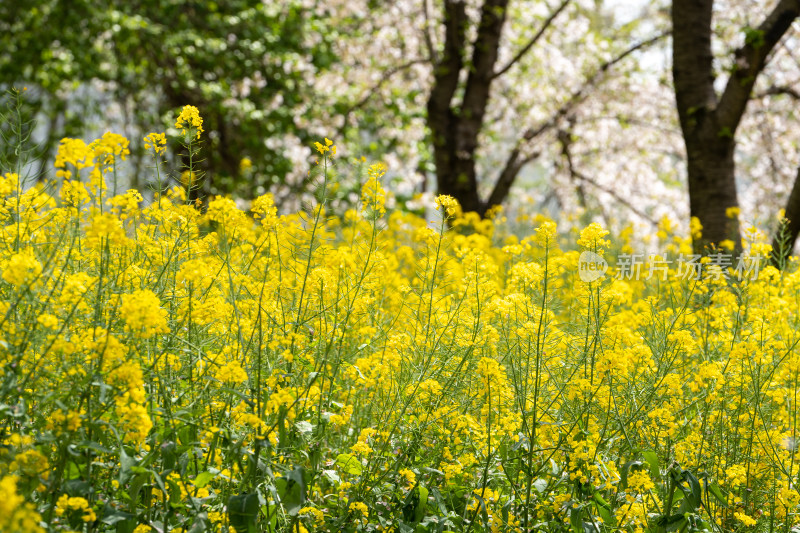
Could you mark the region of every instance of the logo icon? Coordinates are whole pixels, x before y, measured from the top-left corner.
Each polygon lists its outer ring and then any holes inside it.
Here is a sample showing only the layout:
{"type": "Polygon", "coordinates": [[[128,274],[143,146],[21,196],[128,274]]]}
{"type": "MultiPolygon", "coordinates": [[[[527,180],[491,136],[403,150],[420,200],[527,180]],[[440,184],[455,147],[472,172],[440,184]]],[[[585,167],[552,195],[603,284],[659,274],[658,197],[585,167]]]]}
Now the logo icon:
{"type": "Polygon", "coordinates": [[[587,283],[598,280],[604,276],[608,268],[608,264],[604,258],[600,255],[590,251],[583,251],[579,257],[579,276],[581,280],[587,283]]]}

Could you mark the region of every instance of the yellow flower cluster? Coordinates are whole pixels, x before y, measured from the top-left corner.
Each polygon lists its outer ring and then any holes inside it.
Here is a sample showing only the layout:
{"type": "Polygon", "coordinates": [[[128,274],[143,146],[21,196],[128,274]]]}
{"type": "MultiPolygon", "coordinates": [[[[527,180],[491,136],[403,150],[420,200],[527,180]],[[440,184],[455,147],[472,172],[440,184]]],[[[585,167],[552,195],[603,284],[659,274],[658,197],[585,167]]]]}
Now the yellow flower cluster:
{"type": "Polygon", "coordinates": [[[324,140],[324,144],[319,142],[315,142],[314,146],[318,153],[323,156],[327,154],[331,157],[336,156],[337,148],[330,139],[326,138],[324,140]]]}
{"type": "Polygon", "coordinates": [[[163,133],[152,132],[143,138],[144,142],[144,146],[145,150],[153,150],[156,155],[163,155],[166,151],[166,135],[163,133]]]}
{"type": "Polygon", "coordinates": [[[385,164],[381,163],[377,163],[368,167],[368,179],[362,188],[361,195],[361,200],[363,205],[363,209],[373,212],[378,216],[383,216],[386,212],[385,203],[386,205],[386,192],[381,185],[381,178],[385,175],[387,168],[385,164]]]}
{"type": "Polygon", "coordinates": [[[74,513],[80,516],[81,520],[85,522],[94,522],[97,518],[97,517],[94,511],[90,506],[88,501],[82,497],[71,497],[65,494],[58,499],[55,512],[57,516],[70,515],[74,513]]]}
{"type": "Polygon", "coordinates": [[[143,289],[130,294],[123,295],[120,310],[128,329],[136,336],[146,339],[158,334],[168,332],[167,321],[167,312],[160,307],[160,300],[151,290],[143,289]]]}
{"type": "Polygon", "coordinates": [[[201,133],[203,132],[203,120],[196,106],[186,105],[182,109],[175,123],[175,128],[180,129],[183,136],[189,135],[193,138],[199,138],[201,133]]]}
{"type": "Polygon", "coordinates": [[[360,515],[360,517],[365,519],[369,517],[369,513],[368,508],[363,502],[354,502],[349,505],[348,510],[353,513],[360,515]]]}
{"type": "Polygon", "coordinates": [[[603,247],[607,246],[611,243],[603,238],[609,234],[609,231],[604,229],[599,223],[594,222],[590,224],[580,232],[580,237],[577,242],[578,245],[596,252],[602,254],[603,247]]]}
{"type": "Polygon", "coordinates": [[[230,362],[216,370],[215,378],[222,383],[236,384],[246,382],[248,378],[247,374],[237,362],[230,362]]]}
{"type": "Polygon", "coordinates": [[[22,287],[28,285],[33,282],[42,274],[43,267],[30,250],[12,255],[7,261],[6,265],[2,267],[2,279],[7,282],[18,287],[22,287]]]}
{"type": "Polygon", "coordinates": [[[457,216],[461,211],[459,203],[456,199],[449,195],[440,195],[436,197],[435,203],[437,207],[443,210],[448,218],[457,216]]]}
{"type": "Polygon", "coordinates": [[[55,159],[55,166],[58,170],[55,176],[69,179],[72,175],[72,171],[67,169],[67,164],[78,170],[92,166],[94,153],[90,146],[80,139],[64,138],[60,142],[55,159]]]}
{"type": "Polygon", "coordinates": [[[125,160],[127,155],[130,155],[129,142],[124,136],[110,132],[106,132],[102,137],[91,144],[92,150],[97,161],[104,165],[113,165],[118,158],[123,161],[125,160]]]}
{"type": "MultiPolygon", "coordinates": [[[[186,202],[186,190],[178,186],[148,204],[137,191],[104,196],[100,182],[70,177],[57,192],[42,185],[24,193],[11,173],[0,179],[0,205],[15,213],[0,229],[0,364],[5,371],[0,388],[0,531],[101,530],[115,520],[124,531],[222,529],[251,515],[234,511],[258,505],[258,526],[331,533],[344,524],[375,531],[402,522],[441,523],[462,516],[481,531],[570,530],[575,522],[627,532],[653,530],[668,504],[679,521],[691,499],[669,499],[674,473],[701,478],[703,504],[691,513],[720,530],[792,529],[800,526],[800,434],[800,359],[797,306],[800,278],[795,262],[782,272],[762,262],[759,277],[737,281],[732,270],[716,265],[719,278],[686,279],[673,264],[664,280],[613,279],[613,268],[590,286],[580,281],[579,258],[584,250],[613,252],[632,246],[631,233],[612,235],[598,224],[573,229],[537,215],[515,235],[505,229],[502,213],[490,220],[462,212],[454,198],[440,196],[436,202],[445,220],[437,231],[424,219],[386,205],[385,165],[372,165],[360,200],[382,219],[338,212],[334,201],[299,213],[281,213],[273,195],[260,196],[250,204],[221,197],[208,199],[207,209],[186,202]]],[[[95,144],[62,141],[58,169],[75,174],[88,167],[102,175],[125,156],[125,142],[109,134],[95,144]]],[[[675,223],[661,221],[658,242],[674,254],[691,254],[691,236],[673,235],[675,223]]],[[[187,134],[202,127],[198,115],[189,108],[181,120],[187,134]]],[[[152,156],[160,158],[166,139],[153,133],[146,138],[152,156]]],[[[754,234],[750,252],[768,251],[766,239],[754,234]]],[[[335,153],[332,140],[316,147],[324,157],[335,153]]]]}
{"type": "Polygon", "coordinates": [[[41,518],[34,508],[33,504],[25,502],[24,498],[17,491],[18,476],[0,476],[0,531],[11,533],[45,533],[40,524],[41,518]]]}

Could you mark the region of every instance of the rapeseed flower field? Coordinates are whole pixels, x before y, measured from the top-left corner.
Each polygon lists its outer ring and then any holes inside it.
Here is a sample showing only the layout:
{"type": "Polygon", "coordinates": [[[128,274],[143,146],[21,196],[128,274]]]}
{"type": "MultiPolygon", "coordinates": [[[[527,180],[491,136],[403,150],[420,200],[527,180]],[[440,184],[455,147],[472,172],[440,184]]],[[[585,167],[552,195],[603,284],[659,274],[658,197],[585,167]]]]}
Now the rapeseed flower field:
{"type": "MultiPolygon", "coordinates": [[[[137,190],[114,195],[107,185],[128,153],[128,140],[112,133],[90,143],[64,138],[56,158],[58,183],[25,188],[16,172],[0,177],[0,365],[0,532],[266,532],[794,531],[800,521],[798,426],[800,383],[800,275],[792,262],[781,271],[763,262],[758,276],[741,278],[712,267],[699,279],[678,275],[678,264],[649,279],[619,279],[613,273],[587,283],[578,276],[579,254],[585,250],[602,257],[630,246],[626,236],[612,236],[596,222],[579,231],[560,231],[552,220],[533,216],[524,236],[505,231],[501,214],[488,221],[462,212],[454,199],[439,196],[435,223],[386,206],[385,164],[368,165],[359,207],[334,217],[326,200],[337,159],[335,143],[326,138],[315,145],[319,158],[309,178],[319,181],[317,201],[306,210],[281,216],[270,194],[255,198],[248,213],[229,198],[211,198],[205,206],[190,200],[203,126],[199,110],[186,106],[175,124],[184,138],[189,166],[167,191],[146,204],[137,190]]],[[[145,137],[158,179],[168,183],[164,133],[145,137]]],[[[671,234],[666,220],[657,237],[664,252],[691,254],[691,238],[671,234]]],[[[746,247],[754,256],[767,256],[770,248],[752,231],[746,247]]]]}

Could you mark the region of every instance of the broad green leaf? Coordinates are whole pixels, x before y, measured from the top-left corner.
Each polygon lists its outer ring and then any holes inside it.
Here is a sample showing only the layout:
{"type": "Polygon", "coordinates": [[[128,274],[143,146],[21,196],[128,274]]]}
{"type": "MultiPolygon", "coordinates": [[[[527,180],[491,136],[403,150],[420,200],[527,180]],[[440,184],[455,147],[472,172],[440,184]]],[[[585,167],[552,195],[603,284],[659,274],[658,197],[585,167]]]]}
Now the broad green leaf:
{"type": "Polygon", "coordinates": [[[584,533],[583,524],[581,518],[581,508],[572,508],[570,512],[570,522],[573,533],[584,533]]]}
{"type": "Polygon", "coordinates": [[[727,499],[719,486],[716,482],[707,485],[709,492],[719,501],[722,506],[727,507],[727,499]]]}
{"type": "Polygon", "coordinates": [[[297,467],[285,476],[277,479],[275,483],[281,502],[287,513],[291,516],[295,516],[303,506],[306,498],[305,493],[304,469],[301,467],[297,467]]]}
{"type": "Polygon", "coordinates": [[[428,489],[421,485],[419,485],[415,490],[418,494],[418,502],[415,511],[415,515],[414,519],[416,523],[421,522],[425,516],[427,510],[428,498],[429,493],[428,489]]]}
{"type": "Polygon", "coordinates": [[[362,474],[363,468],[360,461],[352,455],[348,454],[338,454],[336,461],[336,465],[341,469],[349,474],[357,476],[362,474]]]}
{"type": "Polygon", "coordinates": [[[650,472],[650,477],[654,480],[662,479],[661,478],[660,466],[657,453],[653,451],[643,451],[642,455],[649,466],[650,472]]]}
{"type": "Polygon", "coordinates": [[[197,475],[193,483],[195,487],[200,488],[204,488],[209,482],[215,478],[217,474],[208,471],[204,471],[197,475]]]}
{"type": "Polygon", "coordinates": [[[118,481],[120,485],[124,485],[131,477],[133,473],[131,469],[135,464],[135,459],[127,455],[123,447],[120,450],[120,471],[118,481]]]}
{"type": "Polygon", "coordinates": [[[259,510],[259,499],[258,495],[254,493],[232,496],[229,498],[227,507],[228,511],[228,520],[238,533],[257,533],[256,522],[259,510]]]}
{"type": "Polygon", "coordinates": [[[313,427],[311,423],[307,421],[300,421],[295,424],[295,426],[301,434],[309,434],[313,431],[313,427]]]}

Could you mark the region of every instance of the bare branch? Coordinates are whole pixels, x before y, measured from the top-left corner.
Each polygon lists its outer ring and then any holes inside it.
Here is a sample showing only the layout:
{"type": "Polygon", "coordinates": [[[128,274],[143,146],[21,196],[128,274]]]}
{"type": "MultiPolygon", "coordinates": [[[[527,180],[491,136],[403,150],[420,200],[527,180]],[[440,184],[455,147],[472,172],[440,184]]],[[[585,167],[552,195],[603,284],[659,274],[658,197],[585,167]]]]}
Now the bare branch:
{"type": "Polygon", "coordinates": [[[423,6],[424,22],[424,40],[431,62],[435,65],[438,61],[438,55],[433,44],[433,41],[429,9],[430,11],[429,0],[424,0],[423,6]]]}
{"type": "Polygon", "coordinates": [[[756,95],[757,98],[762,98],[768,96],[783,95],[787,95],[796,100],[800,100],[800,91],[792,87],[786,86],[773,86],[764,91],[756,95]]]}
{"type": "Polygon", "coordinates": [[[342,113],[344,120],[342,125],[338,130],[338,135],[343,136],[346,129],[347,129],[350,115],[355,111],[363,107],[380,89],[383,85],[389,81],[393,76],[418,64],[427,63],[429,59],[421,58],[411,60],[399,65],[384,70],[379,81],[369,89],[367,91],[362,98],[350,106],[342,113]]]}
{"type": "Polygon", "coordinates": [[[523,166],[539,157],[540,153],[536,152],[526,156],[521,156],[521,147],[518,146],[513,149],[506,162],[495,184],[485,205],[486,210],[490,209],[494,206],[501,205],[507,196],[513,183],[523,166]]]}
{"type": "Polygon", "coordinates": [[[636,51],[649,47],[667,36],[672,32],[666,31],[651,38],[636,44],[630,47],[618,55],[600,65],[596,71],[589,77],[551,117],[551,118],[537,128],[526,130],[522,138],[523,141],[529,141],[555,126],[558,122],[583,101],[588,90],[596,85],[610,68],[617,64],[636,51]]]}
{"type": "Polygon", "coordinates": [[[736,59],[736,70],[732,73],[720,98],[717,110],[720,126],[728,129],[732,134],[736,130],[748,103],[757,77],[765,66],[769,55],[790,28],[793,22],[800,14],[800,0],[781,0],[778,4],[755,31],[746,37],[746,44],[735,53],[736,59]]]}
{"type": "MultiPolygon", "coordinates": [[[[558,136],[562,149],[562,154],[565,158],[567,162],[567,167],[571,177],[585,183],[587,183],[613,197],[616,201],[625,206],[637,215],[647,221],[654,226],[658,226],[658,222],[635,206],[627,199],[619,194],[613,189],[599,183],[593,179],[579,171],[575,166],[570,150],[571,142],[569,133],[562,131],[558,136]]],[[[582,195],[582,189],[578,190],[582,195]]]]}
{"type": "Polygon", "coordinates": [[[587,79],[581,87],[555,112],[551,118],[537,128],[526,130],[523,135],[509,155],[488,199],[484,205],[488,209],[503,202],[508,194],[519,172],[525,165],[539,156],[539,152],[535,152],[528,156],[522,156],[522,151],[524,144],[552,128],[556,126],[561,119],[569,114],[583,99],[587,90],[596,85],[604,74],[612,67],[634,52],[651,45],[667,36],[670,32],[664,32],[644,41],[634,45],[608,61],[600,65],[595,73],[587,79]]]}
{"type": "Polygon", "coordinates": [[[538,41],[552,24],[557,17],[569,4],[572,0],[564,0],[560,6],[554,11],[550,15],[539,30],[530,40],[507,64],[495,72],[492,76],[494,78],[501,76],[526,55],[538,41]]]}

